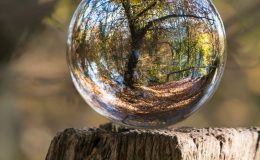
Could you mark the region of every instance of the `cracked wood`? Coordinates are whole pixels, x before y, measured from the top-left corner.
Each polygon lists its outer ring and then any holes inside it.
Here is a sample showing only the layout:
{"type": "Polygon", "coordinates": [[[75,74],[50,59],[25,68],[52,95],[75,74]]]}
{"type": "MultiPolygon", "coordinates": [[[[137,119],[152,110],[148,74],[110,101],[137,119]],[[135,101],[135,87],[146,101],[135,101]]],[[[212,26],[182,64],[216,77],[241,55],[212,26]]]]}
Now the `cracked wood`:
{"type": "Polygon", "coordinates": [[[201,160],[256,160],[260,159],[260,151],[259,147],[260,133],[260,128],[256,127],[246,128],[204,128],[200,129],[190,128],[165,129],[159,130],[129,129],[121,127],[117,127],[109,123],[97,128],[75,129],[71,128],[59,133],[52,141],[47,155],[45,160],[105,160],[140,160],[186,160],[186,159],[201,160]]]}

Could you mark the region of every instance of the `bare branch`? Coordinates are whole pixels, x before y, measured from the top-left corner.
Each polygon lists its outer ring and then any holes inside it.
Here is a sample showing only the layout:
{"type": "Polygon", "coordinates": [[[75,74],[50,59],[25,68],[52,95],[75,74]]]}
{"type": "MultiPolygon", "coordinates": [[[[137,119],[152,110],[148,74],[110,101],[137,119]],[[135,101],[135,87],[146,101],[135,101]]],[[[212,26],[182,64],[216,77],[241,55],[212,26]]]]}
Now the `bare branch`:
{"type": "Polygon", "coordinates": [[[155,1],[149,5],[148,6],[148,7],[143,10],[136,15],[135,18],[136,19],[140,17],[144,14],[149,10],[154,7],[157,3],[157,1],[155,1]]]}
{"type": "Polygon", "coordinates": [[[129,28],[132,35],[134,35],[136,31],[134,30],[136,30],[133,22],[133,18],[131,8],[130,1],[128,0],[121,0],[122,5],[124,9],[126,17],[128,21],[129,28]]]}
{"type": "Polygon", "coordinates": [[[199,19],[206,19],[210,21],[210,20],[214,21],[214,20],[207,17],[198,16],[194,15],[186,14],[187,15],[183,14],[184,15],[176,14],[169,14],[171,15],[167,15],[153,20],[149,21],[145,27],[144,26],[142,30],[141,31],[141,32],[144,36],[145,34],[149,28],[153,26],[155,24],[159,22],[161,22],[170,18],[174,18],[187,17],[199,19]]]}
{"type": "MultiPolygon", "coordinates": [[[[200,67],[191,67],[176,71],[171,72],[167,74],[167,78],[169,78],[170,75],[179,73],[187,71],[194,69],[198,68],[196,69],[203,68],[207,68],[207,66],[202,66],[200,67]]],[[[209,66],[212,68],[216,68],[216,66],[209,66]]]]}

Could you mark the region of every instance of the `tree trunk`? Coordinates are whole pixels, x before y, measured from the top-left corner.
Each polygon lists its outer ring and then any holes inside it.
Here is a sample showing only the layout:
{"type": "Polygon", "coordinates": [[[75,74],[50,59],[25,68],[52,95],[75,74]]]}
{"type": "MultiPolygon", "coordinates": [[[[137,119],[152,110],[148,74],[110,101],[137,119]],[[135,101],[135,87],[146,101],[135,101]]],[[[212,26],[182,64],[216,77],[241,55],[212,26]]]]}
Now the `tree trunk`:
{"type": "Polygon", "coordinates": [[[136,69],[138,61],[140,54],[138,50],[133,50],[130,52],[129,59],[127,65],[127,67],[124,78],[125,78],[125,84],[129,87],[133,87],[133,84],[136,82],[137,78],[137,73],[136,69]]]}
{"type": "Polygon", "coordinates": [[[260,155],[259,141],[260,139],[260,128],[256,127],[248,128],[205,128],[201,129],[189,128],[165,129],[159,130],[129,129],[121,127],[117,127],[109,123],[98,128],[75,129],[71,128],[59,133],[52,141],[47,155],[46,160],[116,160],[144,160],[187,160],[185,159],[198,160],[260,160],[260,155]]]}

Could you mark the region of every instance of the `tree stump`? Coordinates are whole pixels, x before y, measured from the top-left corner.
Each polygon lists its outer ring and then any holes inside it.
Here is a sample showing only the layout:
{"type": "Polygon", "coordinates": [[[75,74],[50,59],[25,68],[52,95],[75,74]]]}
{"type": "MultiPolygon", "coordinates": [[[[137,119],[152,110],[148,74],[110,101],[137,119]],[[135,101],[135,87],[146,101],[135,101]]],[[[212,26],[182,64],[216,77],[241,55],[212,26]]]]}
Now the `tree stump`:
{"type": "Polygon", "coordinates": [[[75,129],[71,128],[59,133],[52,141],[47,155],[45,160],[140,160],[220,160],[260,160],[260,149],[259,145],[260,137],[260,127],[242,128],[204,128],[200,129],[190,128],[164,129],[155,130],[137,129],[132,129],[121,127],[117,127],[110,123],[101,126],[97,128],[75,129]]]}

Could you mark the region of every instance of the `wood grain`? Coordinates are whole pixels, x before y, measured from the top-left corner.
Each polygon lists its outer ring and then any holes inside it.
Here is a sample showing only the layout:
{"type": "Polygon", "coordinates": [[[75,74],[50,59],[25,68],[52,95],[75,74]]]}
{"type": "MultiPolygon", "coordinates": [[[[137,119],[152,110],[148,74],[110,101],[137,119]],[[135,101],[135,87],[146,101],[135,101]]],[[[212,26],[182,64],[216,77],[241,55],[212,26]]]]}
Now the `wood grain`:
{"type": "Polygon", "coordinates": [[[75,129],[73,128],[67,129],[57,135],[52,141],[47,155],[45,160],[260,160],[260,154],[259,141],[260,139],[260,127],[242,128],[204,128],[200,129],[190,128],[164,129],[158,130],[130,129],[122,127],[118,127],[109,123],[97,128],[75,129]]]}

